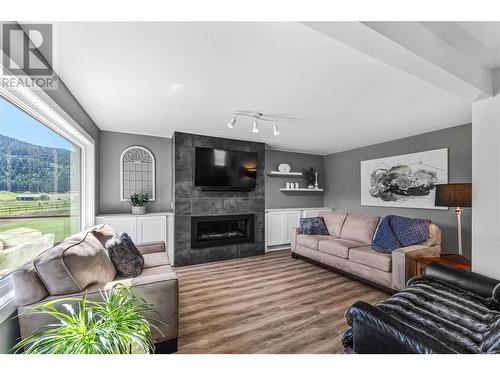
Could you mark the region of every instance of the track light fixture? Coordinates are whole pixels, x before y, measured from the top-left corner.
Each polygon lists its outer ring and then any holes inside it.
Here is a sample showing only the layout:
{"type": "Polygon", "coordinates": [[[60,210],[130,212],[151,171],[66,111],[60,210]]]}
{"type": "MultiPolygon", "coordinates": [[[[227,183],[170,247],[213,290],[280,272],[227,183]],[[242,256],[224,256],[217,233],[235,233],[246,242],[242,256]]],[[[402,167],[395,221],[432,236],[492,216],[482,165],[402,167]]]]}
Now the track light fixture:
{"type": "Polygon", "coordinates": [[[277,136],[278,135],[280,134],[279,127],[278,128],[278,124],[279,123],[275,122],[273,128],[273,135],[277,136]]]}
{"type": "Polygon", "coordinates": [[[236,121],[236,116],[237,115],[233,114],[233,118],[232,119],[227,125],[229,128],[233,129],[235,125],[236,121]]]}
{"type": "Polygon", "coordinates": [[[254,133],[258,133],[259,131],[258,122],[257,124],[257,119],[255,118],[253,122],[252,132],[254,133]]]}
{"type": "Polygon", "coordinates": [[[280,133],[278,123],[279,122],[274,119],[266,117],[261,113],[247,112],[233,112],[233,116],[231,120],[227,125],[230,129],[234,129],[236,122],[238,116],[242,116],[254,118],[253,119],[252,133],[260,133],[259,125],[258,121],[273,123],[273,135],[278,136],[280,133]]]}

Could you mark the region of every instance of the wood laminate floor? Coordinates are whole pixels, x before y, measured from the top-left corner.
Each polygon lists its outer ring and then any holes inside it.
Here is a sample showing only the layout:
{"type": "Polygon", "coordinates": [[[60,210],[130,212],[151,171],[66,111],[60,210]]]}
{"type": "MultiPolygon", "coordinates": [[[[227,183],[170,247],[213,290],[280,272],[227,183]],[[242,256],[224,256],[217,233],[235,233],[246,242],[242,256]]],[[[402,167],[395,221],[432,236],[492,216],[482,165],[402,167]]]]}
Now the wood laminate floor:
{"type": "Polygon", "coordinates": [[[301,260],[292,259],[289,251],[279,251],[260,256],[199,265],[176,268],[180,286],[180,318],[179,353],[339,353],[344,351],[340,341],[341,335],[347,327],[344,317],[345,309],[358,300],[375,303],[387,297],[387,293],[370,286],[301,260]]]}

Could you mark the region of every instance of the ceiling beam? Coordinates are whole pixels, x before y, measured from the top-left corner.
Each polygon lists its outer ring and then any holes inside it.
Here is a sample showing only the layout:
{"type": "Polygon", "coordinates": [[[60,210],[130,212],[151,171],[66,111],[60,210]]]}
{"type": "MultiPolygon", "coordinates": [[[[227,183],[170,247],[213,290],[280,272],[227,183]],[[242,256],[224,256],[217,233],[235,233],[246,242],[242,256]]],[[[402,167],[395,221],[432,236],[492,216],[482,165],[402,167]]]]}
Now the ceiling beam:
{"type": "Polygon", "coordinates": [[[363,53],[454,94],[471,102],[493,95],[493,75],[491,70],[481,65],[475,60],[449,44],[418,22],[303,22],[303,24],[327,36],[337,40],[363,53]]]}

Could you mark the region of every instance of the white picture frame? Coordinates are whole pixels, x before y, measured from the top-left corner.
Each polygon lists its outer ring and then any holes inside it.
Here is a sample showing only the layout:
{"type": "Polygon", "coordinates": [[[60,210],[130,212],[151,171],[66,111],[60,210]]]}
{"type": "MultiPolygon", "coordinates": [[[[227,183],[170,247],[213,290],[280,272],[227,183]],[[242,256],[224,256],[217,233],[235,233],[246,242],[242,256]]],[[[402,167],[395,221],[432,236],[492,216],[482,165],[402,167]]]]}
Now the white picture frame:
{"type": "Polygon", "coordinates": [[[436,209],[446,210],[447,207],[435,207],[435,185],[448,183],[448,148],[439,149],[368,160],[360,161],[361,181],[361,206],[375,206],[405,208],[436,209]]]}
{"type": "Polygon", "coordinates": [[[120,201],[128,201],[130,196],[134,193],[143,193],[147,192],[149,196],[149,201],[155,201],[156,195],[155,191],[156,181],[156,166],[154,154],[144,146],[134,145],[124,149],[120,156],[120,201]],[[129,170],[134,166],[134,170],[129,170]],[[131,172],[135,175],[132,177],[131,172]],[[140,170],[136,169],[140,166],[140,170]]]}

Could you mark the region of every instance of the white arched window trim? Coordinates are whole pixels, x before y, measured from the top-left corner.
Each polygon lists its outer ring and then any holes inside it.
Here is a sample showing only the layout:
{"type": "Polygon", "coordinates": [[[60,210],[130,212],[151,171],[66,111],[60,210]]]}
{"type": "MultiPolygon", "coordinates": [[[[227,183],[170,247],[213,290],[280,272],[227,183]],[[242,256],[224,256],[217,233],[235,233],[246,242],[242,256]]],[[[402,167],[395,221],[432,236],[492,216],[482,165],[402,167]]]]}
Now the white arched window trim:
{"type": "Polygon", "coordinates": [[[123,197],[124,193],[124,157],[126,153],[132,149],[140,149],[148,153],[152,160],[152,195],[149,200],[154,202],[156,198],[156,161],[154,155],[150,150],[143,146],[137,145],[133,145],[124,149],[120,156],[120,201],[128,201],[128,198],[123,197]]]}

